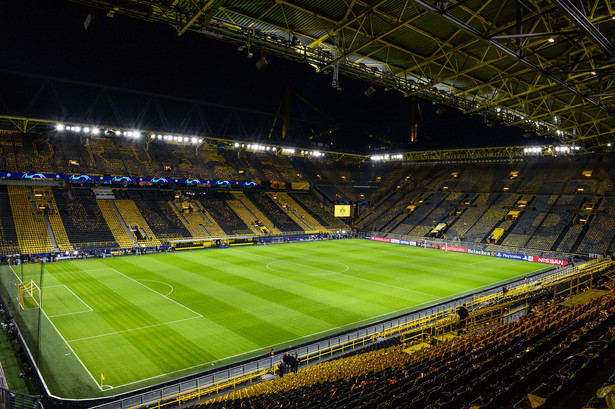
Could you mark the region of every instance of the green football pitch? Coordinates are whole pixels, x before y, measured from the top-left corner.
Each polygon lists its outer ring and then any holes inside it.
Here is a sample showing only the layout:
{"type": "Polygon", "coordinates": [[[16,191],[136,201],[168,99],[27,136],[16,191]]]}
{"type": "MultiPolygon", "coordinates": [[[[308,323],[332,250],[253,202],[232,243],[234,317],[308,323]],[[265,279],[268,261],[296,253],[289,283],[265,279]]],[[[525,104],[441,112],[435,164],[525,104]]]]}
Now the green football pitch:
{"type": "Polygon", "coordinates": [[[544,265],[532,263],[366,241],[359,239],[248,247],[62,262],[40,265],[16,266],[2,270],[3,290],[15,308],[17,282],[34,280],[40,287],[42,308],[19,310],[16,318],[51,392],[57,396],[72,398],[94,397],[115,394],[221,366],[237,360],[264,355],[270,347],[280,349],[413,310],[425,305],[545,269],[544,265]],[[101,389],[101,374],[105,377],[101,389]]]}

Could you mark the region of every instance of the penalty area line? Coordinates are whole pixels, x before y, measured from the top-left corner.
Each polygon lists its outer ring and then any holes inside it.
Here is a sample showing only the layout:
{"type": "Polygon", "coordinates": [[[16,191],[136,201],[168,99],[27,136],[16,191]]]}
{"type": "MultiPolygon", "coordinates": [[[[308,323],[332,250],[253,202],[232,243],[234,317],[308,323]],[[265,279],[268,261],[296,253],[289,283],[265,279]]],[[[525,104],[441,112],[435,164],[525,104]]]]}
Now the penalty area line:
{"type": "Polygon", "coordinates": [[[98,338],[124,333],[146,329],[165,325],[182,322],[190,320],[199,319],[204,317],[200,316],[198,317],[191,317],[183,319],[171,321],[145,326],[118,331],[96,335],[80,338],[68,340],[69,343],[98,338]]]}
{"type": "MultiPolygon", "coordinates": [[[[66,345],[81,365],[92,380],[94,382],[98,389],[102,390],[96,378],[92,374],[86,366],[81,359],[76,353],[49,317],[41,306],[40,309],[43,314],[66,345]]],[[[9,266],[9,267],[19,281],[19,277],[12,267],[13,266],[9,266]]]]}
{"type": "Polygon", "coordinates": [[[109,267],[107,268],[142,286],[160,296],[191,312],[196,315],[198,316],[192,318],[199,318],[203,317],[203,315],[180,303],[167,296],[160,293],[159,293],[150,287],[142,283],[135,279],[128,276],[113,268],[109,267]]]}

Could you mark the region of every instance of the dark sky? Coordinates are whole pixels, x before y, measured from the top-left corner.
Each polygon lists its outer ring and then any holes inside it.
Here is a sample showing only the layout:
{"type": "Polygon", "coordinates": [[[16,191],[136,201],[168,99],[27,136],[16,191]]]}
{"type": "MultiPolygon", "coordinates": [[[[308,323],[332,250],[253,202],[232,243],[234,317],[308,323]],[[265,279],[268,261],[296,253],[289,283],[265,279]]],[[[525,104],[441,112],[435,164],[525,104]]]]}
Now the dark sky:
{"type": "MultiPolygon", "coordinates": [[[[260,128],[249,117],[244,119],[243,126],[261,134],[276,114],[285,91],[290,95],[292,118],[309,120],[316,125],[299,127],[288,142],[308,147],[307,135],[334,126],[338,130],[314,140],[330,149],[366,153],[382,145],[389,151],[416,150],[529,144],[533,140],[523,139],[523,130],[499,125],[487,127],[484,118],[464,115],[452,108],[436,111],[441,107],[428,101],[418,100],[420,112],[418,142],[410,143],[412,100],[395,91],[388,91],[376,86],[376,94],[369,98],[363,94],[368,84],[341,76],[342,91],[332,90],[330,75],[316,73],[312,67],[268,56],[269,65],[265,73],[256,69],[255,63],[260,54],[249,60],[245,51],[238,51],[235,46],[209,39],[202,35],[189,32],[178,38],[174,27],[145,22],[118,15],[110,19],[97,10],[95,30],[85,31],[83,23],[90,10],[86,7],[61,0],[9,0],[0,3],[0,69],[17,71],[191,99],[259,111],[269,115],[260,115],[260,128]]],[[[214,129],[220,130],[221,114],[213,114],[207,119],[214,129]]],[[[244,137],[227,130],[223,137],[244,137]]],[[[10,106],[12,96],[5,96],[6,102],[10,106]]],[[[253,139],[260,139],[264,135],[253,135],[253,139]]]]}

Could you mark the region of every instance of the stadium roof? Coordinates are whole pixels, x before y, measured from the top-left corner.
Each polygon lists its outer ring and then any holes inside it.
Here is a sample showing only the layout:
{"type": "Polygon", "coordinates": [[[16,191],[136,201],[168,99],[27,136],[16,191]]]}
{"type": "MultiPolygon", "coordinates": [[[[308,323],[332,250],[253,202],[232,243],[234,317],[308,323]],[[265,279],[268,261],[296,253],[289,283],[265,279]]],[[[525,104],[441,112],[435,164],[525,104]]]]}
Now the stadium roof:
{"type": "Polygon", "coordinates": [[[245,53],[257,51],[311,65],[319,72],[330,73],[333,87],[338,86],[337,75],[344,75],[368,81],[374,89],[395,89],[407,96],[415,95],[497,121],[568,142],[583,141],[589,147],[602,146],[613,141],[615,132],[615,45],[615,11],[609,0],[461,0],[457,1],[429,0],[332,1],[326,0],[72,0],[79,3],[105,10],[109,17],[119,14],[174,26],[179,36],[188,31],[194,31],[215,39],[236,44],[245,53]]]}

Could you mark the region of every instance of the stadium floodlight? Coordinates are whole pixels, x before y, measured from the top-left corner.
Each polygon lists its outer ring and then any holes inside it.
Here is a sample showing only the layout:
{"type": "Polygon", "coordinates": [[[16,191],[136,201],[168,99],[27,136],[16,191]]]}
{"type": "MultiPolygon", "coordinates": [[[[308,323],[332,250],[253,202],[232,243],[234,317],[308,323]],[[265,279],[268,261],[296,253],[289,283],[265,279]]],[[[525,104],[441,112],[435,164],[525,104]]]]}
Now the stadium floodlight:
{"type": "Polygon", "coordinates": [[[90,132],[90,128],[88,127],[84,127],[83,130],[85,133],[89,133],[90,132]]]}
{"type": "Polygon", "coordinates": [[[234,145],[235,148],[239,147],[241,145],[237,142],[235,142],[234,145]]]}
{"type": "Polygon", "coordinates": [[[195,137],[194,136],[191,140],[192,143],[195,144],[198,142],[197,138],[195,137]]]}
{"type": "Polygon", "coordinates": [[[65,130],[65,126],[63,124],[59,123],[57,124],[56,125],[56,131],[63,131],[65,130]]]}
{"type": "Polygon", "coordinates": [[[82,129],[80,126],[75,126],[77,127],[73,127],[73,129],[75,132],[80,133],[82,129]]]}
{"type": "Polygon", "coordinates": [[[100,128],[95,127],[93,128],[92,129],[92,134],[94,135],[98,135],[100,132],[100,128]]]}
{"type": "Polygon", "coordinates": [[[183,140],[184,142],[188,142],[189,140],[189,138],[188,137],[184,137],[183,140]]]}

